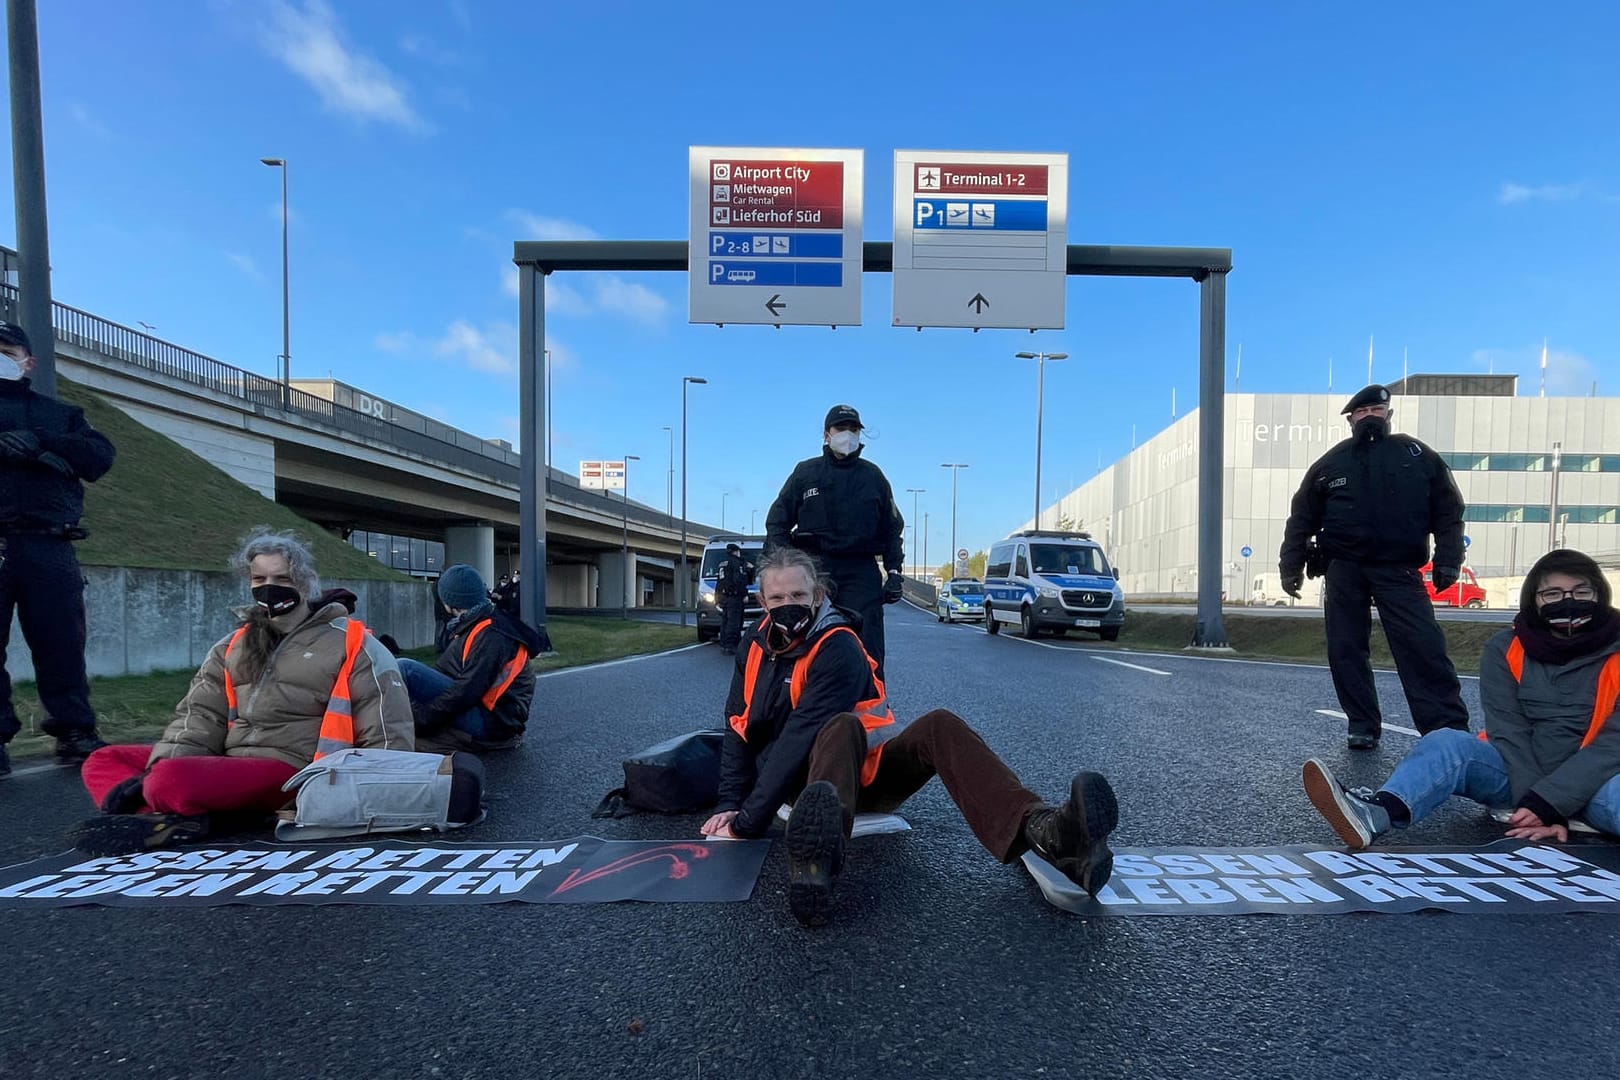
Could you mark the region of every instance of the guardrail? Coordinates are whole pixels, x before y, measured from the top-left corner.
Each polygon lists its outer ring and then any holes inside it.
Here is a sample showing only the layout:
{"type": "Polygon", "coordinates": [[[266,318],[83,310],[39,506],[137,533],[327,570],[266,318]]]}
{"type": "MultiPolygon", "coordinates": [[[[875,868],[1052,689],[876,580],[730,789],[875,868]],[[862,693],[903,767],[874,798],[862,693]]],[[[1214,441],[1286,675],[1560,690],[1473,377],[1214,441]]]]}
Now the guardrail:
{"type": "MultiPolygon", "coordinates": [[[[522,456],[439,422],[421,418],[421,428],[405,426],[345,406],[207,356],[54,300],[53,325],[58,340],[138,369],[203,388],[260,409],[290,413],[396,449],[516,487],[520,482],[522,456]]],[[[580,487],[575,477],[551,467],[548,483],[552,498],[621,518],[627,513],[622,500],[580,487]]],[[[678,528],[678,519],[634,504],[628,507],[628,519],[643,524],[678,528]]],[[[0,282],[0,307],[9,313],[16,308],[17,288],[0,282]]],[[[693,526],[694,535],[708,526],[693,526]]]]}

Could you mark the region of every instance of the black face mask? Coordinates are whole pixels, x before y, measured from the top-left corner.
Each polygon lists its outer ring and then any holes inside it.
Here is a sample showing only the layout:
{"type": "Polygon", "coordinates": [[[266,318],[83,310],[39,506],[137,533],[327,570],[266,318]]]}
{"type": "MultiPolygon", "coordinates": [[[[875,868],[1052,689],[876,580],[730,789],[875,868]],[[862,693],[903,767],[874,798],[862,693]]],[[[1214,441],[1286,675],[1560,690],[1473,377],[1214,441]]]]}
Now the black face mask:
{"type": "Polygon", "coordinates": [[[301,594],[293,587],[275,584],[267,584],[252,588],[251,594],[260,609],[272,617],[279,616],[293,610],[302,600],[301,594]]]}
{"type": "Polygon", "coordinates": [[[1588,629],[1599,609],[1597,600],[1581,600],[1567,597],[1557,602],[1539,608],[1538,617],[1547,624],[1555,635],[1569,637],[1588,629]]]}
{"type": "Polygon", "coordinates": [[[1383,439],[1388,434],[1388,420],[1384,418],[1375,416],[1366,416],[1353,424],[1353,434],[1356,442],[1375,442],[1383,439]]]}
{"type": "Polygon", "coordinates": [[[778,606],[770,610],[765,644],[769,652],[776,653],[786,652],[804,640],[813,619],[812,609],[806,605],[788,604],[778,606]]]}

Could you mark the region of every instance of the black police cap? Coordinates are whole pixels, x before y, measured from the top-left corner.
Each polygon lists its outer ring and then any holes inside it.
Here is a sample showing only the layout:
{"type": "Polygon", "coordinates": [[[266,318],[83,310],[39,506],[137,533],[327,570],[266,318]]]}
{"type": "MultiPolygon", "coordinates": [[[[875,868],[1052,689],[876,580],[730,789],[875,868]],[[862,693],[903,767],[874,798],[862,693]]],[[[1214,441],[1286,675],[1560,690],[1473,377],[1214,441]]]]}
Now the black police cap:
{"type": "Polygon", "coordinates": [[[21,326],[11,322],[0,322],[0,344],[20,346],[31,354],[31,343],[26,333],[21,326]]]}
{"type": "Polygon", "coordinates": [[[1361,390],[1351,397],[1342,410],[1342,414],[1347,415],[1362,407],[1377,405],[1388,405],[1390,398],[1389,390],[1384,386],[1379,384],[1372,384],[1361,390]]]}
{"type": "Polygon", "coordinates": [[[831,408],[828,413],[824,425],[824,430],[829,430],[839,424],[853,424],[858,428],[863,427],[859,414],[855,408],[846,404],[839,404],[831,408]]]}

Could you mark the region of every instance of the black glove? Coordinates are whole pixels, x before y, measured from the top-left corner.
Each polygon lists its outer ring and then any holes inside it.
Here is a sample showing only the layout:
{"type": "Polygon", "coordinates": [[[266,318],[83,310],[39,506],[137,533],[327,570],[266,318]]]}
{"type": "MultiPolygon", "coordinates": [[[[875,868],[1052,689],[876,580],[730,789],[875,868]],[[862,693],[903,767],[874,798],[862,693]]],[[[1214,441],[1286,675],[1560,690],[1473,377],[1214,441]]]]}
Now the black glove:
{"type": "Polygon", "coordinates": [[[1460,576],[1460,568],[1452,567],[1434,566],[1432,573],[1432,583],[1436,592],[1443,592],[1456,584],[1460,576]]]}
{"type": "Polygon", "coordinates": [[[17,429],[0,433],[0,457],[10,460],[31,460],[39,454],[41,449],[39,439],[33,431],[25,429],[17,429]]]}
{"type": "Polygon", "coordinates": [[[1301,599],[1301,589],[1303,585],[1303,573],[1298,570],[1289,571],[1285,570],[1280,572],[1281,586],[1284,592],[1296,599],[1301,599]]]}
{"type": "Polygon", "coordinates": [[[42,451],[33,460],[69,479],[77,479],[77,474],[70,463],[55,452],[47,451],[42,451]]]}
{"type": "Polygon", "coordinates": [[[124,814],[136,812],[145,804],[143,785],[147,774],[144,772],[128,778],[114,786],[104,795],[99,807],[103,812],[111,814],[124,814]]]}
{"type": "Polygon", "coordinates": [[[903,577],[899,572],[890,570],[883,589],[883,603],[888,604],[899,602],[903,596],[903,577]]]}

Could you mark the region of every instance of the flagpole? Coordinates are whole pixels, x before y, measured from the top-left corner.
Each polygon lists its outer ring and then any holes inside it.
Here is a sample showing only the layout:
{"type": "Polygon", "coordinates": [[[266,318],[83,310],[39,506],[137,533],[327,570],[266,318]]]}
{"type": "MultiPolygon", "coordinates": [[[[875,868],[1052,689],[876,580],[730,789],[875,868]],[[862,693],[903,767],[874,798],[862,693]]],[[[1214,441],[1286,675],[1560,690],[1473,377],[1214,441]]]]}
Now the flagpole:
{"type": "Polygon", "coordinates": [[[1540,374],[1540,397],[1545,397],[1547,362],[1547,341],[1544,337],[1544,343],[1541,357],[1540,374]]]}
{"type": "Polygon", "coordinates": [[[1373,335],[1369,335],[1368,365],[1367,374],[1367,383],[1370,385],[1373,381],[1373,335]]]}

